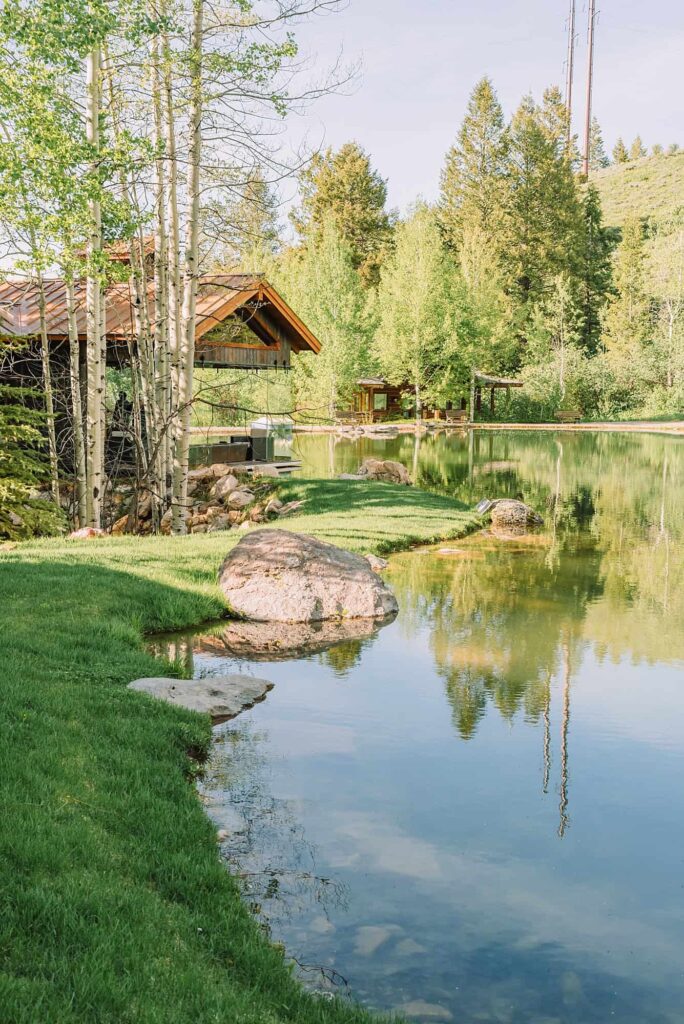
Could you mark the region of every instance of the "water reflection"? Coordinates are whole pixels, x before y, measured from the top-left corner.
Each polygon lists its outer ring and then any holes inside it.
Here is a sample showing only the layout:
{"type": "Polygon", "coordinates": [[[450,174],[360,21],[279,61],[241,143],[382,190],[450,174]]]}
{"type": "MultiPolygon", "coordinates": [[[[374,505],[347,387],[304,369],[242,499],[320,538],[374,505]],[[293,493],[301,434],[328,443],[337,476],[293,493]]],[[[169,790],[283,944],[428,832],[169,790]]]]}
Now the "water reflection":
{"type": "Polygon", "coordinates": [[[223,850],[233,869],[244,872],[247,895],[291,954],[332,978],[335,970],[348,979],[354,996],[380,1009],[402,1008],[415,1019],[560,1024],[682,1024],[684,1014],[681,784],[684,765],[684,465],[681,440],[649,436],[518,434],[334,442],[329,438],[298,438],[309,472],[349,472],[366,453],[414,461],[421,482],[471,502],[483,496],[518,496],[543,512],[546,526],[535,535],[506,539],[486,533],[433,550],[394,556],[389,575],[401,608],[398,620],[370,636],[317,637],[322,646],[302,652],[297,636],[264,643],[240,623],[174,650],[182,659],[193,646],[195,672],[218,672],[268,657],[275,687],[264,703],[221,730],[204,793],[212,813],[230,832],[223,850]]]}

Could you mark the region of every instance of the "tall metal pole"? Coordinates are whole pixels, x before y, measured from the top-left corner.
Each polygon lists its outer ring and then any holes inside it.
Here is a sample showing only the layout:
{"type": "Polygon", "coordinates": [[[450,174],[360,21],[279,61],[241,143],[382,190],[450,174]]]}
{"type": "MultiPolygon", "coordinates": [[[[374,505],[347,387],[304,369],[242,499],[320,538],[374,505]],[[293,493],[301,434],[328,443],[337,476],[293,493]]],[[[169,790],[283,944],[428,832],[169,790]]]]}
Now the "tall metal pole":
{"type": "Polygon", "coordinates": [[[589,174],[590,148],[592,102],[593,76],[594,46],[595,12],[595,0],[589,0],[588,47],[587,81],[586,96],[585,127],[584,144],[582,166],[582,175],[587,179],[589,174]]]}
{"type": "Polygon", "coordinates": [[[575,20],[576,0],[570,0],[570,6],[568,22],[568,48],[566,70],[566,79],[565,102],[567,114],[567,150],[570,156],[572,132],[572,111],[574,64],[575,32],[575,20]]]}

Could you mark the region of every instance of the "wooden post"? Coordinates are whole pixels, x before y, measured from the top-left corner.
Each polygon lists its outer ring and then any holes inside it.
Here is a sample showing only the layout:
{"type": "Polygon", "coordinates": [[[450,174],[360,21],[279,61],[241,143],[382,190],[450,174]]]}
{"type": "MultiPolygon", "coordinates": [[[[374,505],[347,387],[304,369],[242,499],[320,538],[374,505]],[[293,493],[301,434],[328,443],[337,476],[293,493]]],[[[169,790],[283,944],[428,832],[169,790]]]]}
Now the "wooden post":
{"type": "Polygon", "coordinates": [[[473,370],[471,377],[470,402],[470,414],[469,418],[471,423],[475,421],[475,373],[473,370]]]}
{"type": "Polygon", "coordinates": [[[495,390],[493,386],[490,390],[490,411],[493,416],[495,409],[495,390]]]}

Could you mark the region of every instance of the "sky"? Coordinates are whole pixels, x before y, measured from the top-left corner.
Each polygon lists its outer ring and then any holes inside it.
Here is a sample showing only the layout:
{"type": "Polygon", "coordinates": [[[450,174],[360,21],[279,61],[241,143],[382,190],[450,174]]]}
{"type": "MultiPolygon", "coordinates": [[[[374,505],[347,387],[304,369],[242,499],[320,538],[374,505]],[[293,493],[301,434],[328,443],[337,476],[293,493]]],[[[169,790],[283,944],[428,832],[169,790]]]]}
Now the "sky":
{"type": "MultiPolygon", "coordinates": [[[[323,97],[291,127],[296,136],[304,132],[310,145],[338,146],[353,138],[369,152],[375,166],[388,182],[389,204],[403,211],[416,197],[436,198],[443,157],[458,130],[472,86],[484,75],[490,75],[508,116],[527,91],[539,99],[547,84],[564,86],[569,0],[350,0],[342,12],[316,17],[295,31],[302,52],[310,56],[315,73],[323,75],[341,53],[346,64],[362,63],[355,84],[340,94],[323,97]]],[[[680,0],[596,0],[597,11],[594,107],[609,151],[619,135],[629,143],[638,132],[646,145],[684,143],[684,17],[680,0]]],[[[575,127],[580,130],[586,73],[587,1],[577,0],[575,127]]]]}

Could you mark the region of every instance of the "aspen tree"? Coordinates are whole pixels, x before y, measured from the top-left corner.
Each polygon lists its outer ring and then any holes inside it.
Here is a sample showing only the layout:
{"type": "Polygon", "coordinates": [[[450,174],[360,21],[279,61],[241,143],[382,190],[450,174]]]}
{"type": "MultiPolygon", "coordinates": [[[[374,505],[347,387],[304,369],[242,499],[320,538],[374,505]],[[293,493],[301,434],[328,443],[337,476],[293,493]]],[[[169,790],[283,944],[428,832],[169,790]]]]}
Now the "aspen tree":
{"type": "Polygon", "coordinates": [[[188,473],[190,410],[193,392],[193,377],[199,244],[200,186],[200,166],[202,146],[201,124],[203,107],[202,61],[204,0],[193,0],[193,17],[190,58],[190,96],[189,132],[190,140],[187,176],[187,220],[179,346],[178,405],[179,429],[174,452],[173,506],[173,533],[186,533],[187,478],[188,473]]]}
{"type": "MultiPolygon", "coordinates": [[[[101,522],[101,506],[103,475],[103,460],[102,413],[104,401],[104,370],[102,366],[102,314],[101,310],[102,294],[99,265],[102,245],[101,218],[101,206],[98,188],[93,180],[88,204],[89,223],[87,248],[88,264],[86,284],[87,354],[86,468],[87,484],[87,519],[90,526],[99,527],[101,522]]],[[[101,75],[99,46],[95,46],[88,54],[86,60],[86,137],[91,149],[90,173],[94,180],[99,176],[98,164],[101,75]]]]}

